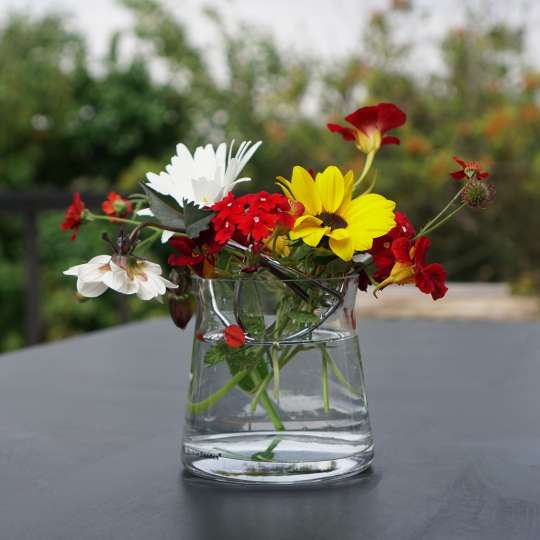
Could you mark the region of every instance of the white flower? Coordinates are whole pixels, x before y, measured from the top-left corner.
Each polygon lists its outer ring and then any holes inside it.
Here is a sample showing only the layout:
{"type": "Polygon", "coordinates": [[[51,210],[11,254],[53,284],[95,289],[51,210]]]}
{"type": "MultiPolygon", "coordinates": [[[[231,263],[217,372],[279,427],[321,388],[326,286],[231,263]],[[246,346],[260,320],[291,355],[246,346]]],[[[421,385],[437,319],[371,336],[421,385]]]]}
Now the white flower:
{"type": "Polygon", "coordinates": [[[135,294],[142,300],[159,299],[166,292],[166,288],[176,288],[176,285],[161,276],[162,271],[159,265],[151,262],[130,257],[100,255],[93,258],[87,263],[71,267],[63,274],[77,277],[77,290],[80,295],[87,297],[96,297],[101,295],[109,288],[124,294],[135,294]]]}
{"type": "MultiPolygon", "coordinates": [[[[196,148],[193,157],[185,145],[181,143],[176,146],[176,155],[172,157],[171,163],[159,174],[147,173],[148,186],[161,194],[173,197],[179,205],[183,207],[184,198],[201,206],[210,205],[222,199],[237,183],[251,181],[249,177],[237,178],[261,144],[261,140],[253,145],[249,141],[241,143],[235,156],[232,156],[234,144],[233,139],[227,153],[227,144],[223,142],[215,148],[210,144],[196,148]]],[[[174,233],[165,230],[162,236],[162,242],[166,242],[174,233]]],[[[139,210],[138,215],[153,216],[150,209],[139,210]]]]}

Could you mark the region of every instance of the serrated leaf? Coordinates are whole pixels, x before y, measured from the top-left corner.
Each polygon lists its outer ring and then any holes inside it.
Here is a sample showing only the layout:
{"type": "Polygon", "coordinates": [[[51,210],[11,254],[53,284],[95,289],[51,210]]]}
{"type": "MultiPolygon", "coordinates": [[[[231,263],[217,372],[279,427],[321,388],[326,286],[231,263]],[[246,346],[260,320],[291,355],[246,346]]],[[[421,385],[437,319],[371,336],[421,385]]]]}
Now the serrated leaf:
{"type": "Polygon", "coordinates": [[[204,357],[204,361],[205,365],[210,366],[214,366],[218,364],[226,359],[226,349],[230,348],[224,343],[218,343],[211,347],[206,353],[204,357]]]}
{"type": "Polygon", "coordinates": [[[298,311],[294,310],[289,312],[289,318],[298,323],[308,324],[312,324],[316,323],[320,320],[318,316],[310,312],[298,311]]]}
{"type": "Polygon", "coordinates": [[[183,204],[183,214],[185,225],[186,234],[191,238],[195,238],[199,236],[201,232],[207,229],[211,220],[216,215],[212,212],[199,207],[194,203],[184,199],[183,204]]]}
{"type": "Polygon", "coordinates": [[[160,194],[145,184],[140,184],[147,198],[150,208],[158,222],[165,227],[170,227],[176,229],[185,229],[185,222],[182,213],[164,200],[164,196],[160,194]]]}

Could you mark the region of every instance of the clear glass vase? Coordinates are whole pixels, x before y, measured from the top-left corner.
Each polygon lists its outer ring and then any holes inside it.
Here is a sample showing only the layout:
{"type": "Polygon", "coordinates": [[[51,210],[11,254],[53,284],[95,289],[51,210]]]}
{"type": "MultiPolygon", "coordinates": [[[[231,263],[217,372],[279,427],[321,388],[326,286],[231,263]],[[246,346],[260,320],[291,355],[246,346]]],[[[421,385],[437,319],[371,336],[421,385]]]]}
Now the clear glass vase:
{"type": "Polygon", "coordinates": [[[229,482],[286,484],[312,482],[349,476],[367,468],[373,460],[373,443],[365,390],[363,370],[355,324],[354,307],[359,276],[318,280],[283,280],[269,275],[235,279],[196,279],[194,284],[198,298],[198,313],[195,332],[183,448],[183,461],[187,469],[197,475],[229,482]],[[242,328],[245,334],[245,343],[225,338],[225,329],[232,325],[242,328]]]}

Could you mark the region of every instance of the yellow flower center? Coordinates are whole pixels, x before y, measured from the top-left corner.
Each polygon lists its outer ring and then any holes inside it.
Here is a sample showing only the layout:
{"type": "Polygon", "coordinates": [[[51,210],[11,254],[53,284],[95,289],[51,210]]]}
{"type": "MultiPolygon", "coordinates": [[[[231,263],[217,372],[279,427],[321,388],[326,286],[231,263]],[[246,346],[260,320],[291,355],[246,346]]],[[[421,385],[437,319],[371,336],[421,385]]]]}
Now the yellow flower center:
{"type": "Polygon", "coordinates": [[[346,228],[348,225],[345,219],[339,215],[334,213],[324,211],[316,216],[322,221],[324,225],[329,227],[333,230],[341,228],[346,228]]]}

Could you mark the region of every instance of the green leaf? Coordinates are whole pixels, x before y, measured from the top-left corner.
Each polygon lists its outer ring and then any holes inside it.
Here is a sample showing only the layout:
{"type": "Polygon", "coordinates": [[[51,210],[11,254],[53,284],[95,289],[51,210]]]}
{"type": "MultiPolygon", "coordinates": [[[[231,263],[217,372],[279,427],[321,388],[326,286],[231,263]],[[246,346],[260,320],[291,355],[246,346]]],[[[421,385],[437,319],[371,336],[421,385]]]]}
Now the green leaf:
{"type": "Polygon", "coordinates": [[[298,311],[294,310],[289,312],[289,318],[298,323],[311,324],[317,323],[320,320],[318,316],[310,312],[298,311]]]}
{"type": "Polygon", "coordinates": [[[184,219],[182,213],[164,200],[164,196],[158,193],[151,188],[144,184],[140,184],[147,197],[150,208],[158,222],[164,226],[182,230],[185,226],[184,219]]]}
{"type": "Polygon", "coordinates": [[[183,199],[183,214],[186,232],[190,238],[197,238],[201,232],[207,229],[212,218],[214,217],[215,213],[199,207],[194,203],[183,199]]]}
{"type": "Polygon", "coordinates": [[[206,353],[204,359],[205,365],[210,366],[214,366],[218,364],[226,359],[227,351],[231,349],[223,342],[220,342],[211,347],[206,353]]]}

